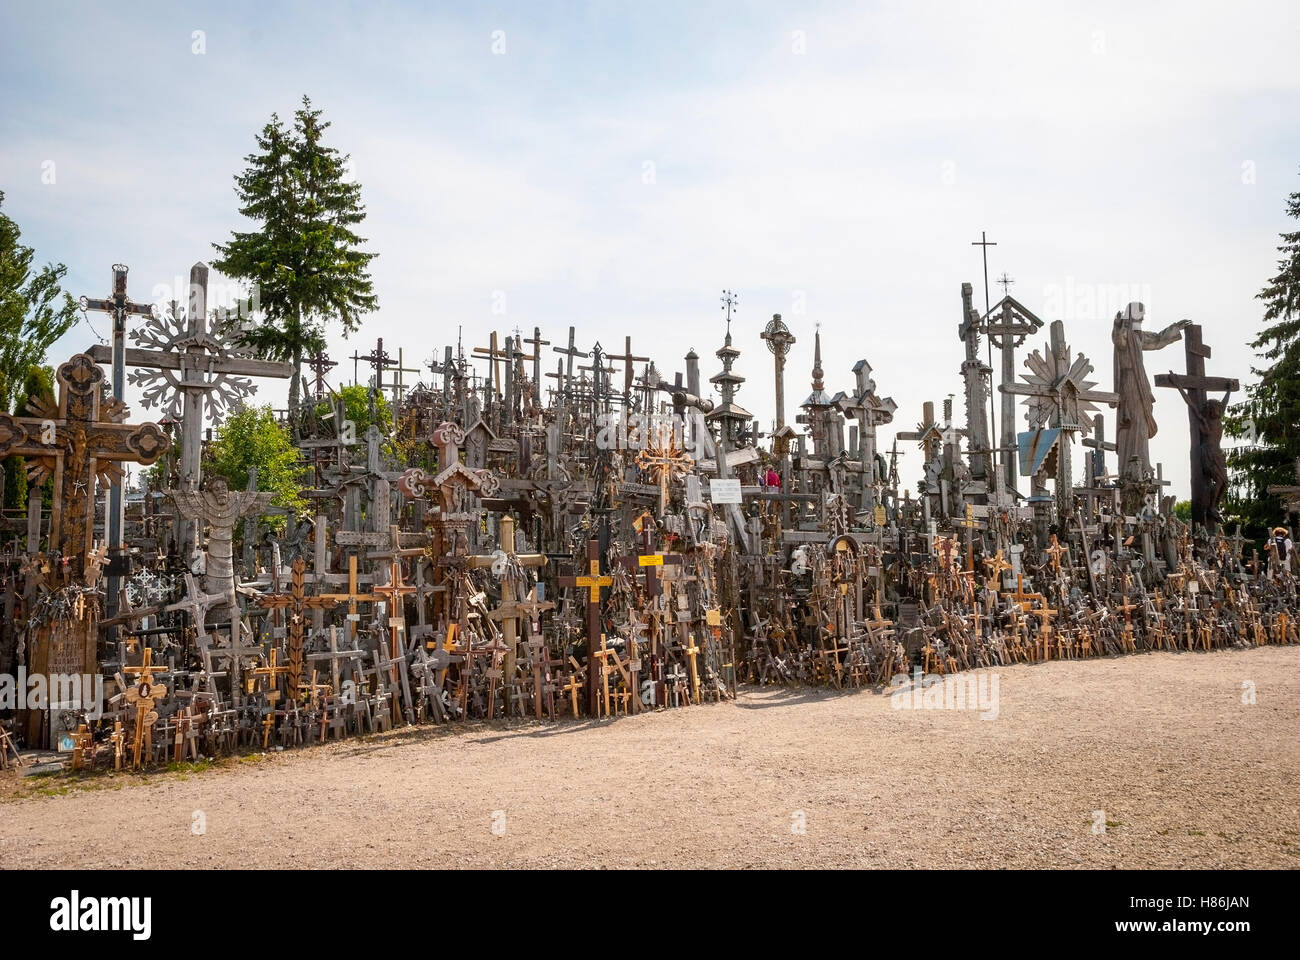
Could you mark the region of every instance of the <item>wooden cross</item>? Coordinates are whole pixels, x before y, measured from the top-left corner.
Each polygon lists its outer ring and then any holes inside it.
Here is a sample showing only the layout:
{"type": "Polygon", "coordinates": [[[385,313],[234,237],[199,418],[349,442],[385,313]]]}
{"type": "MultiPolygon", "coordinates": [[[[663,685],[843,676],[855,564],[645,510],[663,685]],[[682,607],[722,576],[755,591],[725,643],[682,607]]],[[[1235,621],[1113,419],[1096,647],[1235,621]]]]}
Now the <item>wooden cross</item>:
{"type": "Polygon", "coordinates": [[[625,336],[625,355],[607,354],[607,359],[621,361],[625,363],[624,371],[625,387],[624,394],[625,398],[630,398],[631,394],[634,376],[633,363],[638,362],[648,362],[650,358],[642,356],[633,356],[630,336],[625,336]]]}
{"type": "Polygon", "coordinates": [[[315,398],[318,402],[324,399],[324,391],[326,384],[325,375],[333,367],[337,366],[337,362],[332,360],[321,350],[316,350],[306,361],[307,365],[314,375],[313,385],[315,398]]]}
{"type": "Polygon", "coordinates": [[[1043,605],[1031,612],[1040,617],[1039,640],[1043,654],[1043,661],[1050,659],[1051,651],[1050,643],[1052,632],[1051,617],[1057,614],[1058,610],[1047,608],[1046,603],[1046,598],[1043,598],[1043,605]]]}
{"type": "MultiPolygon", "coordinates": [[[[404,659],[404,655],[398,653],[406,648],[401,637],[405,628],[404,597],[415,592],[417,587],[404,583],[400,560],[394,556],[390,561],[389,584],[371,587],[374,593],[386,598],[387,614],[387,626],[391,643],[392,657],[382,665],[389,667],[390,683],[395,687],[400,679],[406,699],[406,709],[410,711],[409,692],[406,688],[406,672],[404,668],[398,673],[397,663],[404,659]]],[[[394,699],[394,718],[396,721],[397,705],[394,699]]]]}
{"type": "Polygon", "coordinates": [[[1068,552],[1068,548],[1058,542],[1058,535],[1052,534],[1050,538],[1050,545],[1043,550],[1048,555],[1054,572],[1059,577],[1061,574],[1061,555],[1068,552]]]}
{"type": "Polygon", "coordinates": [[[485,358],[489,361],[494,396],[501,393],[501,377],[498,371],[498,364],[502,363],[509,364],[513,358],[510,351],[511,341],[510,337],[506,338],[506,349],[498,349],[498,335],[496,331],[491,331],[488,347],[473,347],[472,352],[473,356],[485,358]]]}
{"type": "Polygon", "coordinates": [[[398,723],[404,708],[407,724],[414,722],[409,683],[409,674],[405,664],[408,654],[401,651],[399,632],[404,625],[404,617],[398,616],[389,618],[389,625],[393,632],[394,649],[390,652],[388,639],[381,634],[379,640],[379,650],[372,651],[376,678],[381,670],[387,669],[389,678],[386,688],[391,692],[390,701],[393,724],[398,723]]]}
{"type": "Polygon", "coordinates": [[[1106,475],[1105,460],[1105,453],[1117,451],[1117,443],[1105,441],[1104,415],[1099,414],[1094,417],[1094,433],[1092,437],[1084,438],[1082,445],[1094,450],[1090,459],[1089,486],[1096,486],[1099,480],[1106,475]]]}
{"type": "MultiPolygon", "coordinates": [[[[307,655],[307,659],[312,662],[325,660],[329,660],[333,694],[337,695],[341,690],[340,661],[353,660],[361,662],[365,654],[358,648],[343,650],[338,649],[338,632],[336,627],[332,626],[328,628],[329,650],[307,655]]],[[[313,667],[313,677],[316,671],[313,667]]]]}
{"type": "Polygon", "coordinates": [[[694,701],[698,706],[700,702],[700,685],[697,667],[696,658],[700,651],[693,638],[688,635],[687,641],[688,645],[681,650],[689,659],[689,671],[694,701]]]}
{"type": "Polygon", "coordinates": [[[917,440],[924,451],[924,459],[927,464],[934,460],[938,447],[943,441],[943,436],[939,426],[934,417],[934,402],[926,401],[923,405],[923,418],[914,431],[898,432],[896,435],[897,439],[910,440],[917,440]]]}
{"type": "Polygon", "coordinates": [[[994,585],[994,590],[1000,592],[1002,585],[1002,573],[1012,569],[1012,564],[1003,559],[1003,552],[1000,548],[993,557],[985,557],[984,562],[990,579],[994,585]]]}
{"type": "MultiPolygon", "coordinates": [[[[548,562],[544,554],[515,554],[516,533],[515,520],[511,515],[503,515],[498,524],[499,551],[490,555],[479,555],[468,557],[467,565],[473,568],[491,567],[496,571],[501,584],[501,603],[489,615],[490,619],[502,622],[506,651],[503,667],[509,683],[513,686],[517,661],[518,621],[520,613],[525,611],[516,593],[516,578],[509,573],[514,564],[524,568],[540,568],[548,562]]],[[[539,608],[529,606],[528,612],[540,612],[539,608]]]]}
{"type": "Polygon", "coordinates": [[[145,645],[142,655],[141,665],[125,667],[123,672],[137,677],[139,681],[125,691],[126,703],[137,711],[133,741],[133,768],[141,768],[143,757],[152,751],[152,729],[158,718],[157,702],[167,695],[166,685],[155,682],[154,675],[160,668],[152,664],[152,649],[145,645]]]}
{"type": "Polygon", "coordinates": [[[653,550],[653,541],[652,523],[643,519],[641,534],[641,553],[622,557],[619,562],[631,572],[639,570],[645,573],[644,597],[651,600],[662,592],[658,572],[665,565],[681,566],[683,562],[682,555],[653,550]]]}
{"type": "Polygon", "coordinates": [[[417,368],[404,368],[404,360],[403,349],[399,348],[397,361],[389,366],[394,373],[393,382],[383,387],[393,392],[393,405],[395,406],[400,403],[406,389],[403,380],[402,374],[408,372],[415,373],[419,372],[417,368]]]}
{"type": "Polygon", "coordinates": [[[1153,378],[1156,386],[1177,389],[1187,404],[1190,436],[1192,526],[1201,525],[1212,532],[1218,524],[1213,516],[1219,501],[1226,492],[1224,477],[1217,478],[1219,489],[1211,490],[1211,482],[1217,479],[1208,473],[1204,452],[1218,451],[1228,396],[1241,388],[1237,379],[1205,376],[1205,360],[1211,356],[1211,348],[1202,342],[1202,326],[1190,323],[1183,331],[1187,374],[1158,374],[1153,378]],[[1211,400],[1207,395],[1212,392],[1224,392],[1223,401],[1211,400]]]}
{"type": "Polygon", "coordinates": [[[382,337],[377,339],[377,344],[374,350],[368,355],[359,355],[359,350],[350,358],[354,360],[354,384],[357,380],[357,369],[359,362],[367,362],[374,372],[374,382],[373,387],[377,394],[383,390],[382,378],[384,369],[396,366],[398,362],[392,359],[384,349],[382,337]]]}
{"type": "MultiPolygon", "coordinates": [[[[1015,350],[1023,344],[1026,337],[1041,328],[1043,322],[1009,295],[1005,295],[1001,303],[1000,315],[996,322],[989,309],[986,319],[990,350],[997,347],[1001,355],[1001,384],[1007,385],[1015,383],[1015,350]]],[[[999,446],[1009,451],[1015,449],[1015,396],[1004,392],[1002,396],[999,446]]],[[[1002,469],[1003,485],[1009,491],[1015,491],[1017,468],[1014,456],[1004,457],[1002,469]]]]}
{"type": "Polygon", "coordinates": [[[1033,600],[1041,601],[1045,603],[1046,598],[1042,594],[1036,593],[1025,593],[1023,587],[1023,575],[1018,574],[1016,577],[1016,591],[1013,598],[1017,606],[1024,612],[1033,612],[1033,600]]]}
{"type": "MultiPolygon", "coordinates": [[[[112,343],[110,356],[112,397],[118,401],[125,401],[125,343],[127,318],[131,316],[154,316],[153,305],[134,303],[127,295],[128,266],[117,264],[113,267],[113,290],[111,296],[105,299],[81,297],[78,304],[83,311],[92,310],[109,314],[112,318],[112,343]]],[[[114,551],[122,547],[122,494],[120,480],[115,479],[110,487],[106,518],[108,544],[114,551]]],[[[110,601],[116,597],[116,583],[110,583],[109,595],[110,601]]]]}
{"type": "Polygon", "coordinates": [[[356,624],[360,621],[357,609],[358,602],[371,602],[380,598],[374,593],[363,593],[359,591],[358,583],[357,558],[354,553],[348,556],[348,588],[346,593],[328,594],[321,594],[322,598],[340,602],[348,602],[347,624],[347,638],[350,643],[355,641],[356,624]]]}
{"type": "Polygon", "coordinates": [[[979,525],[973,514],[973,506],[968,502],[965,507],[964,517],[953,521],[954,525],[962,527],[965,531],[966,547],[966,568],[969,572],[974,570],[973,548],[974,544],[974,534],[979,525]]]}
{"type": "Polygon", "coordinates": [[[540,408],[541,404],[541,389],[540,382],[541,376],[540,365],[541,355],[540,350],[541,346],[551,345],[551,342],[541,339],[541,332],[539,327],[535,327],[532,339],[524,339],[523,342],[533,347],[533,356],[530,358],[533,364],[533,374],[532,378],[533,398],[534,405],[540,408]]]}
{"type": "Polygon", "coordinates": [[[280,698],[279,681],[280,675],[288,673],[290,669],[288,666],[281,666],[277,664],[278,648],[273,646],[270,652],[267,665],[255,668],[250,672],[254,676],[262,676],[268,679],[268,691],[266,695],[267,702],[273,707],[280,698]]]}
{"type": "MultiPolygon", "coordinates": [[[[208,267],[200,262],[191,267],[187,305],[183,311],[173,302],[169,317],[152,317],[131,335],[137,346],[123,351],[122,361],[134,369],[128,380],[141,389],[142,403],[147,409],[157,405],[168,418],[182,421],[180,473],[183,484],[194,489],[200,481],[201,448],[205,415],[216,417],[253,392],[251,377],[289,379],[294,368],[289,363],[257,359],[249,348],[231,344],[223,332],[210,326],[207,308],[208,267]]],[[[92,346],[86,353],[98,363],[114,362],[113,349],[105,345],[92,346]]]]}
{"type": "Polygon", "coordinates": [[[84,768],[94,769],[95,752],[94,741],[89,725],[83,723],[79,725],[73,737],[74,747],[71,766],[74,771],[84,768]]]}
{"type": "Polygon", "coordinates": [[[583,684],[580,674],[580,668],[574,661],[572,670],[569,674],[565,684],[562,686],[563,691],[570,695],[570,699],[571,707],[574,718],[579,717],[577,695],[583,684]]]}
{"type": "Polygon", "coordinates": [[[673,480],[686,476],[696,464],[694,458],[678,448],[675,437],[670,436],[665,439],[655,437],[648,446],[637,453],[634,461],[637,467],[650,473],[659,487],[659,514],[663,515],[668,502],[670,485],[673,480]]]}
{"type": "Polygon", "coordinates": [[[329,595],[306,597],[304,581],[306,565],[303,557],[299,555],[293,562],[290,589],[288,593],[263,594],[256,599],[257,606],[269,609],[280,609],[289,611],[288,638],[287,644],[289,653],[288,676],[289,699],[295,702],[302,679],[304,627],[304,613],[311,609],[326,609],[338,606],[341,600],[329,595]]]}
{"type": "Polygon", "coordinates": [[[568,335],[568,348],[557,346],[553,347],[554,351],[566,356],[565,384],[561,384],[562,387],[572,380],[573,374],[573,361],[575,357],[586,359],[590,357],[590,352],[578,351],[575,347],[575,328],[570,325],[568,335]]]}
{"type": "MultiPolygon", "coordinates": [[[[538,589],[535,584],[524,601],[515,603],[516,610],[526,616],[529,624],[529,642],[531,664],[534,676],[534,686],[533,693],[536,720],[542,719],[544,684],[543,672],[548,665],[549,656],[546,641],[541,631],[539,614],[555,608],[554,602],[538,600],[538,589]]],[[[503,583],[503,600],[505,599],[503,583]]]]}
{"type": "MultiPolygon", "coordinates": [[[[414,661],[410,667],[411,671],[419,677],[419,684],[416,689],[421,707],[422,719],[431,719],[438,721],[446,719],[446,713],[442,698],[442,688],[437,676],[440,671],[442,662],[429,656],[426,647],[417,645],[414,649],[414,661]]],[[[441,652],[435,643],[434,647],[436,654],[441,652]]]]}
{"type": "Polygon", "coordinates": [[[598,680],[597,674],[596,647],[601,635],[600,614],[601,588],[611,586],[613,582],[612,577],[600,575],[600,550],[598,538],[590,538],[587,545],[588,574],[584,576],[571,575],[558,578],[557,584],[562,587],[582,587],[588,590],[586,610],[587,618],[589,710],[592,716],[597,716],[599,709],[599,701],[596,688],[598,680]]]}
{"type": "Polygon", "coordinates": [[[935,553],[939,557],[940,565],[944,570],[949,570],[953,565],[953,560],[957,550],[957,544],[954,538],[945,536],[936,536],[934,540],[935,553]]]}
{"type": "Polygon", "coordinates": [[[894,622],[884,618],[881,612],[879,602],[875,602],[873,609],[873,619],[864,624],[873,635],[878,637],[885,638],[892,634],[894,622]]]}
{"type": "MultiPolygon", "coordinates": [[[[29,402],[28,407],[36,410],[36,416],[14,416],[0,412],[0,459],[17,454],[28,458],[29,480],[36,486],[51,477],[55,482],[48,549],[61,550],[74,566],[68,572],[79,580],[85,559],[93,549],[95,482],[122,477],[121,463],[153,464],[169,449],[169,440],[156,423],[128,424],[120,422],[126,410],[118,403],[101,413],[100,393],[105,374],[88,354],[78,354],[57,369],[58,397],[56,409],[29,402]]],[[[31,664],[32,669],[47,672],[44,664],[31,664]]]]}

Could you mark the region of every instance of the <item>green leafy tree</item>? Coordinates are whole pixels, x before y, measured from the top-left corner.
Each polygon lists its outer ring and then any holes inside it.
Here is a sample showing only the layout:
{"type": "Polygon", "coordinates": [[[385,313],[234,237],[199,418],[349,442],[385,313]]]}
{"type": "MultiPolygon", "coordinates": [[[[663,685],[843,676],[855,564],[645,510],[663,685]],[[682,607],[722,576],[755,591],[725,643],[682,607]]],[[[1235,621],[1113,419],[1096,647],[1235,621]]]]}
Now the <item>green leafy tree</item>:
{"type": "MultiPolygon", "coordinates": [[[[391,433],[393,424],[391,405],[382,393],[375,392],[373,409],[371,403],[371,388],[365,385],[355,384],[339,388],[336,392],[344,405],[344,419],[354,424],[355,434],[359,442],[363,440],[367,430],[373,424],[378,426],[386,437],[391,433]]],[[[335,400],[323,400],[316,405],[316,413],[319,418],[333,421],[335,400]]]]}
{"type": "MultiPolygon", "coordinates": [[[[55,400],[53,368],[47,366],[31,365],[13,403],[12,413],[22,413],[30,398],[40,399],[48,406],[54,406],[55,400]]],[[[3,460],[3,505],[5,509],[25,509],[28,496],[28,483],[26,473],[26,461],[24,457],[14,456],[3,460]]],[[[49,501],[52,496],[52,483],[47,480],[42,494],[43,500],[49,501]]]]}
{"type": "Polygon", "coordinates": [[[338,320],[345,336],[358,330],[361,316],[378,308],[368,265],[376,255],[360,249],[365,242],[353,229],[365,219],[359,184],[348,178],[348,156],[322,142],[328,125],[305,95],[289,129],[275,114],[256,138],[257,151],[246,156],[247,168],[235,178],[241,214],[258,224],[256,230],[234,233],[226,244],[213,244],[220,257],[212,264],[224,274],[256,285],[261,317],[242,332],[243,341],[269,358],[293,363],[288,400],[291,418],[297,424],[302,385],[303,357],[324,348],[326,324],[338,320]]]}
{"type": "MultiPolygon", "coordinates": [[[[303,460],[289,433],[276,419],[270,405],[246,407],[231,414],[218,429],[207,451],[208,459],[204,469],[207,475],[224,477],[232,490],[247,489],[251,468],[257,468],[257,490],[275,492],[272,503],[296,514],[306,509],[307,503],[299,494],[305,471],[303,460]]],[[[267,525],[281,530],[285,525],[285,517],[274,517],[267,520],[267,525]]]]}
{"type": "MultiPolygon", "coordinates": [[[[1249,536],[1262,536],[1273,523],[1281,518],[1282,507],[1278,498],[1265,492],[1268,485],[1295,483],[1295,465],[1300,455],[1300,230],[1281,233],[1279,271],[1256,297],[1265,303],[1264,327],[1250,345],[1264,364],[1251,369],[1258,380],[1247,388],[1245,401],[1231,407],[1225,421],[1225,432],[1247,442],[1229,451],[1227,458],[1234,477],[1226,512],[1240,518],[1249,536]]],[[[1294,192],[1286,200],[1287,216],[1300,221],[1300,192],[1294,192]]]]}
{"type": "MultiPolygon", "coordinates": [[[[43,364],[49,347],[77,323],[77,305],[71,296],[60,288],[67,269],[63,264],[47,264],[34,272],[32,266],[35,250],[21,243],[21,233],[16,223],[0,211],[0,409],[10,410],[25,403],[27,397],[21,390],[31,368],[43,364]]],[[[0,207],[5,195],[0,191],[0,207]]]]}

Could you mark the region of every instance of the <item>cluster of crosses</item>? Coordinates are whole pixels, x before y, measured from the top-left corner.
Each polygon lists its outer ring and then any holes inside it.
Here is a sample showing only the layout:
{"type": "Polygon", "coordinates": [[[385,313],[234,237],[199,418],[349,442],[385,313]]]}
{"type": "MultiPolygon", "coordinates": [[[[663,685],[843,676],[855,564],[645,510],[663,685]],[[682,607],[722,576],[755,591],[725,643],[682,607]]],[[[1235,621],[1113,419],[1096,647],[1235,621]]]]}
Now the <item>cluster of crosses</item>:
{"type": "Polygon", "coordinates": [[[918,669],[930,674],[1017,662],[1298,641],[1296,584],[1285,536],[1260,549],[1223,528],[1222,415],[1237,381],[1206,374],[1201,327],[1185,321],[1148,333],[1140,303],[1114,317],[1113,388],[1100,390],[1091,360],[1070,348],[1062,321],[1044,322],[1009,294],[980,314],[963,284],[959,325],[964,414],[926,402],[913,429],[897,429],[887,450],[878,434],[899,413],[863,358],[846,371],[844,390],[827,391],[820,329],[813,332],[811,391],[787,422],[784,373],[796,336],[778,314],[760,332],[772,358],[776,415],[767,432],[741,404],[736,295],[723,291],[718,370],[705,385],[694,349],[670,376],[624,338],[620,350],[532,332],[491,333],[485,346],[441,345],[417,368],[384,346],[353,354],[353,381],[369,389],[367,423],[351,422],[328,355],[310,356],[308,402],[280,415],[305,464],[298,508],[279,507],[253,476],[237,490],[205,460],[213,426],[266,382],[292,372],[241,347],[237,325],[207,309],[207,267],[194,265],[187,303],[155,308],[129,299],[126,267],[114,267],[112,296],[82,303],[112,316],[113,339],[59,365],[55,403],[34,397],[23,415],[0,414],[0,458],[22,457],[31,485],[26,511],[0,518],[0,672],[103,677],[101,700],[59,698],[0,716],[0,754],[21,746],[66,749],[75,765],[139,766],[242,749],[294,746],[424,722],[592,719],[733,699],[744,682],[881,688],[918,669]],[[1147,445],[1156,428],[1145,355],[1183,341],[1186,370],[1153,379],[1185,401],[1191,444],[1192,516],[1181,521],[1147,445]],[[919,456],[922,480],[905,489],[897,472],[901,455],[919,456]],[[127,411],[128,383],[156,422],[127,411]],[[1105,409],[1114,410],[1115,439],[1105,436],[1105,409]],[[1001,352],[1000,376],[980,355],[1001,352]]]}

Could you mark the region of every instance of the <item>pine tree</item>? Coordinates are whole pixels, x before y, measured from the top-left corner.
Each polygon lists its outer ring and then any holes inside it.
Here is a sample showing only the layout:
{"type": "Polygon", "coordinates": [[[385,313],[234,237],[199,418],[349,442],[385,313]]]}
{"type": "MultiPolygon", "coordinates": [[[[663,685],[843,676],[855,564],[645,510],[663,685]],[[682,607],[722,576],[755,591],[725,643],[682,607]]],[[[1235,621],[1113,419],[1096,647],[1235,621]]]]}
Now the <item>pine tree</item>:
{"type": "MultiPolygon", "coordinates": [[[[1252,367],[1252,374],[1260,379],[1248,388],[1246,400],[1232,407],[1224,428],[1232,436],[1248,443],[1227,453],[1235,484],[1228,512],[1241,518],[1248,534],[1261,537],[1281,517],[1282,507],[1278,498],[1265,492],[1268,485],[1296,483],[1295,467],[1300,454],[1300,230],[1282,233],[1277,274],[1256,297],[1265,302],[1264,327],[1250,345],[1268,366],[1252,367]]],[[[1286,203],[1288,216],[1300,221],[1300,191],[1290,194],[1286,203]]]]}
{"type": "Polygon", "coordinates": [[[220,256],[213,264],[222,274],[256,284],[262,313],[259,323],[244,330],[243,340],[269,358],[293,363],[288,402],[292,421],[297,424],[302,386],[303,357],[324,348],[327,322],[340,321],[345,336],[358,330],[361,316],[378,308],[367,266],[376,255],[360,249],[365,242],[353,229],[365,219],[359,184],[347,180],[348,156],[321,142],[328,125],[305,95],[289,130],[275,114],[257,137],[257,151],[246,157],[247,168],[235,178],[241,213],[260,225],[253,232],[233,232],[229,243],[214,245],[220,256]]]}

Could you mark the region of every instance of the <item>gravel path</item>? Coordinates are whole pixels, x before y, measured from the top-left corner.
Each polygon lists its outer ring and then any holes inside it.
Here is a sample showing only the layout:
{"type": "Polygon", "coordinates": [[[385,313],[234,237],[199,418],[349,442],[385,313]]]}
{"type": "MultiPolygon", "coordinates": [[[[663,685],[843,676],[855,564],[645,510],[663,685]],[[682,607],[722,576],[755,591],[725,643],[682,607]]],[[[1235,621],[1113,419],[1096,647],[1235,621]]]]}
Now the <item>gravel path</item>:
{"type": "Polygon", "coordinates": [[[888,695],[748,687],[737,702],[589,723],[476,725],[457,728],[421,728],[304,750],[226,761],[202,772],[96,776],[80,781],[0,775],[0,867],[132,865],[170,867],[469,867],[810,867],[814,866],[1031,867],[1300,867],[1300,648],[1267,648],[1202,654],[1156,654],[998,669],[998,717],[987,721],[974,711],[892,709],[888,695]],[[1243,705],[1243,680],[1255,684],[1256,705],[1243,705]],[[205,833],[191,831],[197,810],[205,817],[205,833]]]}

